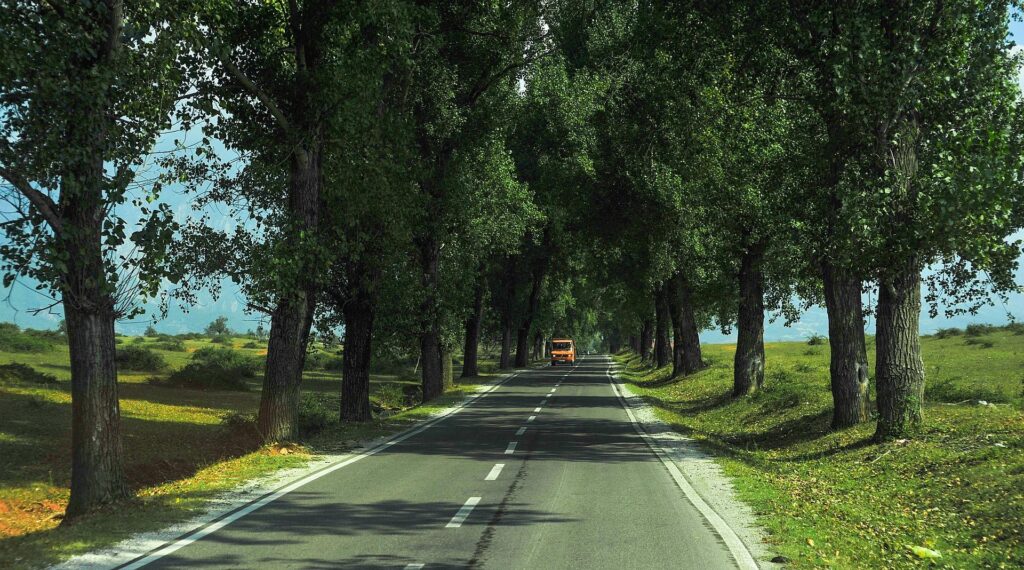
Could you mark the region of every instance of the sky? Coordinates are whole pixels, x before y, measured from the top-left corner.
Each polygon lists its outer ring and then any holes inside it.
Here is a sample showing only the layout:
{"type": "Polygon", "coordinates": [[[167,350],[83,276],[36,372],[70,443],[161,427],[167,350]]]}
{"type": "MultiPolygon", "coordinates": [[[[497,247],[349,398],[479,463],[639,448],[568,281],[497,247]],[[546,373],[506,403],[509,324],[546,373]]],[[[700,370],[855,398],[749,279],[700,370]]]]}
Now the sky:
{"type": "MultiPolygon", "coordinates": [[[[116,327],[121,334],[138,335],[152,324],[158,331],[172,334],[202,330],[209,323],[220,316],[226,316],[231,329],[242,331],[253,329],[261,322],[269,322],[263,315],[245,312],[245,299],[235,284],[225,280],[222,284],[220,295],[215,298],[208,292],[202,292],[194,305],[184,306],[172,301],[167,316],[160,320],[154,320],[155,306],[148,306],[147,314],[128,321],[117,322],[116,327]]],[[[0,290],[0,321],[13,322],[23,327],[53,329],[63,317],[59,306],[34,315],[32,310],[50,305],[53,301],[35,289],[35,282],[21,279],[10,287],[0,290]]],[[[1024,319],[1024,293],[1012,294],[1006,303],[994,298],[992,306],[983,307],[976,315],[960,315],[950,318],[941,315],[933,319],[927,313],[927,307],[922,308],[921,333],[927,334],[946,327],[963,327],[971,323],[1004,324],[1011,318],[1024,319]]],[[[827,335],[827,316],[823,307],[813,307],[803,313],[798,321],[786,327],[783,319],[765,322],[765,339],[769,341],[802,340],[813,334],[827,335]]],[[[191,209],[192,198],[177,188],[169,186],[160,197],[174,209],[176,219],[181,220],[199,215],[191,209]]],[[[213,224],[229,230],[238,224],[230,216],[214,207],[205,212],[213,224]]],[[[735,333],[727,335],[718,330],[702,331],[702,341],[711,343],[735,341],[735,333]]],[[[1024,23],[1013,21],[1010,37],[1024,44],[1024,23]]],[[[173,147],[173,135],[158,142],[157,151],[173,147]]],[[[130,223],[136,219],[135,213],[126,207],[118,211],[130,223]]],[[[1017,283],[1024,285],[1024,255],[1017,273],[1017,283]]],[[[869,318],[866,328],[870,334],[874,331],[874,320],[869,318]]],[[[863,299],[869,307],[873,305],[874,296],[869,294],[863,299]]],[[[1013,238],[1024,239],[1024,232],[1020,232],[1013,238]]],[[[1024,91],[1024,72],[1020,82],[1024,91]]]]}

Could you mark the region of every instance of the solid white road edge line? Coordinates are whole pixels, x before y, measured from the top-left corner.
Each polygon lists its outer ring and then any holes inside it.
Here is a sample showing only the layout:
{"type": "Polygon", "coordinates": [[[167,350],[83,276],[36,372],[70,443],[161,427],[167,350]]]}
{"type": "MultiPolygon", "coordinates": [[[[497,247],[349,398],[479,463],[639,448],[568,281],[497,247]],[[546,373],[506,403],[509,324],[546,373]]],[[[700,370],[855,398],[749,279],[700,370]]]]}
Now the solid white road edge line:
{"type": "Polygon", "coordinates": [[[485,478],[486,481],[492,481],[497,479],[505,465],[504,463],[499,463],[494,465],[487,476],[485,478]]]}
{"type": "Polygon", "coordinates": [[[725,520],[707,504],[688,482],[682,473],[655,438],[651,437],[636,418],[611,372],[612,367],[610,363],[606,373],[612,388],[636,431],[668,470],[677,485],[691,503],[704,517],[724,541],[728,549],[740,568],[746,570],[758,570],[759,566],[747,547],[725,520]]]}
{"type": "Polygon", "coordinates": [[[516,448],[518,442],[517,441],[513,441],[509,443],[507,448],[504,453],[508,455],[513,454],[516,448]]]}
{"type": "Polygon", "coordinates": [[[470,497],[446,526],[446,528],[459,528],[468,517],[476,506],[480,501],[482,497],[470,497]]]}
{"type": "Polygon", "coordinates": [[[449,409],[438,416],[395,437],[386,442],[355,455],[339,461],[253,501],[230,513],[185,535],[154,551],[150,549],[149,554],[121,566],[116,566],[120,570],[133,570],[143,567],[196,541],[234,522],[289,493],[315,480],[360,460],[373,455],[390,446],[412,437],[455,414],[499,387],[507,381],[519,375],[519,371],[506,377],[449,409]]]}

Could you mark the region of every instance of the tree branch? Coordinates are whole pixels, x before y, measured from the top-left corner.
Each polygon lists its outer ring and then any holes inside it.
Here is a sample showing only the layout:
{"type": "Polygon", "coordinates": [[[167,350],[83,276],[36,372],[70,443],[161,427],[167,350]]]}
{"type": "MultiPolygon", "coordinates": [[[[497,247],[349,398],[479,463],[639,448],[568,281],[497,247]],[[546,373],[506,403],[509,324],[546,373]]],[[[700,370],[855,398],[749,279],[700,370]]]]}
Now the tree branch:
{"type": "Polygon", "coordinates": [[[292,126],[284,114],[270,96],[260,88],[238,68],[220,48],[220,44],[218,40],[215,45],[211,45],[208,41],[204,41],[208,50],[218,59],[226,72],[241,86],[260,101],[275,120],[279,127],[289,135],[293,134],[292,126]]]}
{"type": "Polygon", "coordinates": [[[35,189],[25,180],[16,173],[6,168],[0,167],[0,176],[6,180],[31,203],[58,236],[62,232],[63,226],[62,221],[58,213],[58,209],[55,203],[50,197],[35,189]]]}

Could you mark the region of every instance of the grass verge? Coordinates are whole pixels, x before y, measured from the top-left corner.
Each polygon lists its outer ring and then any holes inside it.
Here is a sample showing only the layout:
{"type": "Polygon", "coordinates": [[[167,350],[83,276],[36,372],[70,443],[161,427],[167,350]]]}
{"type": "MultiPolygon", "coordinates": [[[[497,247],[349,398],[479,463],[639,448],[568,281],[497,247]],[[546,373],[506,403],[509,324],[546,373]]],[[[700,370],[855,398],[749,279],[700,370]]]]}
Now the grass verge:
{"type": "Polygon", "coordinates": [[[829,430],[831,403],[828,374],[828,346],[810,346],[806,343],[767,343],[766,388],[744,399],[731,399],[733,345],[706,345],[703,352],[711,367],[686,378],[670,379],[670,370],[645,367],[633,354],[619,354],[615,359],[626,367],[621,377],[654,407],[661,418],[714,452],[743,500],[752,506],[770,535],[773,549],[790,560],[792,568],[1017,568],[1024,567],[1024,535],[1019,528],[1024,512],[1024,337],[1004,328],[973,337],[954,336],[923,338],[923,353],[930,384],[923,428],[910,440],[873,444],[874,422],[835,432],[829,430]]]}

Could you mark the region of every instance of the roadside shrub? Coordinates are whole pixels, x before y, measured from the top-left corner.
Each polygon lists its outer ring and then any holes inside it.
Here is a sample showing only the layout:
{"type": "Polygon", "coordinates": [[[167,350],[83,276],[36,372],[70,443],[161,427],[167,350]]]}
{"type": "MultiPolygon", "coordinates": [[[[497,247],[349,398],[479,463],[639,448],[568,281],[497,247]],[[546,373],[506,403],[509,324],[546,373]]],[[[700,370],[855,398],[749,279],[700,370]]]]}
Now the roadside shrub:
{"type": "Polygon", "coordinates": [[[1012,322],[1005,326],[1006,330],[1016,336],[1024,335],[1024,323],[1016,322],[1012,322]]]}
{"type": "Polygon", "coordinates": [[[817,371],[817,367],[804,363],[799,363],[794,366],[794,370],[801,373],[811,373],[817,371]]]}
{"type": "Polygon", "coordinates": [[[0,365],[0,383],[11,383],[22,382],[47,385],[59,384],[59,380],[55,376],[38,371],[28,365],[17,363],[11,363],[4,365],[0,365]]]}
{"type": "Polygon", "coordinates": [[[325,429],[332,424],[339,422],[340,412],[340,403],[336,397],[332,397],[322,393],[314,392],[302,393],[299,408],[298,424],[300,432],[304,434],[315,434],[325,429]]]}
{"type": "Polygon", "coordinates": [[[376,407],[382,410],[396,410],[401,409],[407,405],[407,398],[402,385],[392,383],[380,384],[376,391],[370,396],[376,407]]]}
{"type": "Polygon", "coordinates": [[[230,346],[233,342],[231,337],[226,335],[216,335],[211,338],[211,343],[217,344],[221,344],[230,346]]]}
{"type": "Polygon", "coordinates": [[[128,347],[116,349],[116,361],[119,368],[123,370],[137,371],[158,372],[166,369],[167,365],[162,356],[150,349],[136,346],[126,346],[128,347]]]}
{"type": "Polygon", "coordinates": [[[141,337],[136,337],[132,340],[133,344],[140,345],[146,343],[145,338],[140,336],[141,337]]]}
{"type": "Polygon", "coordinates": [[[827,341],[827,337],[817,334],[813,334],[808,337],[807,345],[811,346],[815,346],[824,345],[827,341]]]}
{"type": "Polygon", "coordinates": [[[0,351],[8,352],[31,353],[41,353],[51,351],[59,341],[51,339],[43,335],[33,334],[39,331],[21,331],[19,327],[12,323],[0,323],[0,351]]]}
{"type": "Polygon", "coordinates": [[[175,352],[186,352],[187,349],[185,344],[182,340],[171,338],[166,340],[156,341],[149,346],[154,349],[175,352]]]}
{"type": "Polygon", "coordinates": [[[174,372],[165,379],[153,379],[150,383],[203,390],[212,389],[244,391],[248,390],[246,379],[254,378],[258,370],[259,364],[256,360],[231,349],[208,347],[196,351],[191,358],[191,362],[181,369],[174,372]]]}
{"type": "Polygon", "coordinates": [[[196,340],[206,338],[203,334],[197,333],[184,333],[176,336],[182,340],[196,340]]]}
{"type": "Polygon", "coordinates": [[[259,439],[259,434],[257,426],[257,414],[249,413],[236,412],[227,413],[221,416],[220,423],[221,427],[230,434],[234,436],[240,436],[251,437],[255,439],[259,439]]]}
{"type": "Polygon", "coordinates": [[[812,348],[807,348],[803,353],[803,355],[808,356],[816,356],[820,354],[821,354],[819,350],[812,348]]]}
{"type": "Polygon", "coordinates": [[[343,368],[343,357],[339,356],[329,356],[324,358],[322,365],[324,370],[329,371],[340,372],[343,368]]]}
{"type": "Polygon", "coordinates": [[[251,349],[258,349],[263,347],[257,342],[253,341],[248,341],[250,342],[245,343],[242,348],[251,349]]]}
{"type": "Polygon", "coordinates": [[[963,334],[963,332],[958,328],[939,328],[932,336],[937,339],[944,339],[949,338],[963,334]]]}
{"type": "Polygon", "coordinates": [[[988,340],[984,340],[974,337],[969,337],[964,340],[964,345],[973,345],[978,346],[981,348],[990,348],[994,347],[994,342],[988,340]]]}
{"type": "Polygon", "coordinates": [[[997,330],[996,326],[985,324],[968,324],[965,330],[965,336],[970,337],[975,337],[990,334],[997,330]]]}
{"type": "Polygon", "coordinates": [[[322,370],[325,357],[323,352],[319,351],[307,354],[304,364],[304,370],[322,370]]]}

